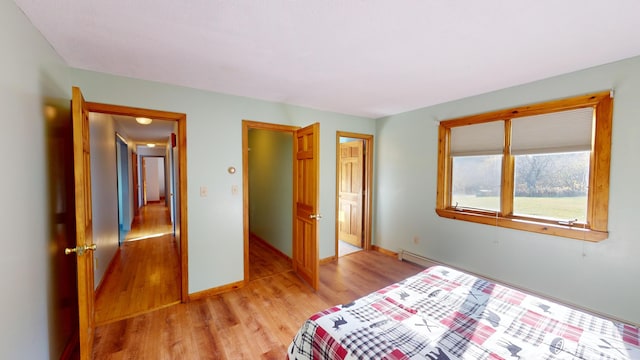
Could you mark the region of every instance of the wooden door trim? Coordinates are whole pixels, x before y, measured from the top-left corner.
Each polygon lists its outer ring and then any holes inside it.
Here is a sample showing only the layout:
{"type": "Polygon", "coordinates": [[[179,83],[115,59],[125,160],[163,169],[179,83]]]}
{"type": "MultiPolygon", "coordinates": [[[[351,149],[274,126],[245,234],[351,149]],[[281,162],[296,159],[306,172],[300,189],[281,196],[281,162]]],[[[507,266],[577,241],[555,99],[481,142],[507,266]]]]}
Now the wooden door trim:
{"type": "Polygon", "coordinates": [[[371,233],[372,215],[372,196],[373,174],[373,135],[341,131],[336,131],[336,178],[335,219],[335,260],[339,257],[338,247],[339,247],[339,199],[340,147],[340,138],[345,137],[364,140],[364,153],[365,157],[364,166],[364,198],[365,196],[362,223],[363,221],[363,250],[370,250],[372,245],[371,233]]]}
{"type": "Polygon", "coordinates": [[[145,117],[162,120],[170,120],[177,121],[178,126],[177,143],[179,154],[178,161],[179,175],[178,173],[179,187],[178,191],[180,199],[180,240],[181,284],[181,300],[184,304],[189,301],[188,292],[188,242],[187,183],[187,159],[186,114],[159,110],[147,109],[125,106],[92,102],[85,102],[87,109],[90,112],[137,117],[145,117]]]}
{"type": "Polygon", "coordinates": [[[268,130],[288,133],[293,136],[300,127],[287,125],[259,122],[250,120],[242,120],[242,177],[243,199],[243,232],[244,254],[244,285],[248,283],[250,278],[249,261],[249,240],[250,236],[249,225],[249,156],[248,154],[249,150],[248,136],[249,130],[254,129],[268,130]]]}

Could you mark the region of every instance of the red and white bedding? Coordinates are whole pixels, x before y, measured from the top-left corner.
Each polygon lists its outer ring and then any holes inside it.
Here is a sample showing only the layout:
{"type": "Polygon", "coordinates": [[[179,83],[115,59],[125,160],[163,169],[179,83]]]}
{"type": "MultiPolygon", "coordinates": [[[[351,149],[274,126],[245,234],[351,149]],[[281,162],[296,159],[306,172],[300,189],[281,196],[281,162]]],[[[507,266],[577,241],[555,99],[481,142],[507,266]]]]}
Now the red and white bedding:
{"type": "Polygon", "coordinates": [[[287,355],[290,360],[317,359],[550,359],[640,359],[640,330],[636,327],[595,316],[446,267],[436,266],[350,303],[328,309],[314,315],[305,322],[290,345],[287,355]]]}

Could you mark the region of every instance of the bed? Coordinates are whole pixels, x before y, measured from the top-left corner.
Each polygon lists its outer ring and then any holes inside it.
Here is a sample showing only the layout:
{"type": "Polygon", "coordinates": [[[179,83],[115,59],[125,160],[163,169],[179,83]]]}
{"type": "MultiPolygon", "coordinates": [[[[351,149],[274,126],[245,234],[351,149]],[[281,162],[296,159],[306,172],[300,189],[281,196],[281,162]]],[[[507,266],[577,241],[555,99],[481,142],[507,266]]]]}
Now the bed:
{"type": "Polygon", "coordinates": [[[640,333],[637,327],[596,316],[443,266],[435,266],[404,280],[349,303],[333,307],[315,314],[305,321],[288,348],[287,358],[291,360],[316,359],[516,359],[640,359],[640,333]]]}

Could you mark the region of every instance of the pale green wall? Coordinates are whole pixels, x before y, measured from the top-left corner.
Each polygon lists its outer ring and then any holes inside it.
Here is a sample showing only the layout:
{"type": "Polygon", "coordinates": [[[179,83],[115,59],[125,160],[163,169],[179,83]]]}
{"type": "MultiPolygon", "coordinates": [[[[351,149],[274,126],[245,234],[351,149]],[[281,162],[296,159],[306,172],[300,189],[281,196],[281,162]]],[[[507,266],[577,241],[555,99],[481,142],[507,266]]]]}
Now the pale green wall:
{"type": "Polygon", "coordinates": [[[635,322],[640,324],[640,288],[637,283],[640,278],[640,241],[635,210],[640,202],[640,192],[637,185],[640,175],[640,57],[626,60],[533,83],[417,110],[377,120],[375,228],[375,244],[391,250],[406,249],[434,259],[527,288],[635,322]],[[615,88],[609,219],[610,238],[598,244],[441,218],[434,211],[436,200],[438,126],[434,121],[603,90],[615,88]],[[419,244],[413,244],[414,235],[419,238],[419,244]]]}
{"type": "Polygon", "coordinates": [[[115,136],[116,130],[114,120],[110,115],[91,113],[89,117],[90,129],[92,212],[93,219],[92,226],[93,241],[97,246],[94,256],[96,266],[94,270],[94,286],[97,288],[101,281],[108,265],[119,247],[118,214],[116,143],[115,136]]]}
{"type": "Polygon", "coordinates": [[[55,237],[69,235],[54,224],[55,215],[65,214],[68,205],[59,199],[51,179],[57,159],[51,158],[51,129],[68,117],[71,84],[81,86],[87,100],[187,113],[190,293],[230,283],[242,279],[242,198],[231,193],[232,184],[240,187],[242,174],[230,175],[225,170],[232,165],[241,170],[241,119],[301,126],[321,122],[320,187],[320,211],[325,217],[320,223],[320,258],[334,255],[335,208],[335,132],[339,130],[376,135],[375,220],[374,243],[393,250],[405,248],[451,264],[517,284],[640,323],[638,286],[640,245],[634,223],[640,193],[634,190],[640,173],[640,58],[636,58],[519,87],[410,112],[376,121],[356,117],[84,71],[69,69],[12,1],[0,0],[0,42],[2,65],[0,69],[0,99],[4,113],[0,122],[11,133],[2,140],[0,150],[7,155],[2,167],[12,170],[0,178],[0,188],[9,189],[3,196],[1,224],[5,238],[17,247],[0,255],[0,282],[12,294],[0,300],[0,317],[5,325],[0,329],[0,359],[58,359],[62,349],[61,316],[55,309],[61,303],[59,283],[55,283],[62,249],[55,237]],[[610,239],[595,244],[438,218],[434,213],[436,173],[437,126],[433,121],[609,88],[616,88],[611,175],[610,239]],[[43,108],[47,104],[58,110],[52,121],[43,116],[43,108]],[[209,197],[199,198],[199,186],[209,186],[209,197]],[[418,236],[421,244],[413,245],[412,237],[418,236]]]}
{"type": "Polygon", "coordinates": [[[334,256],[335,242],[335,135],[337,130],[372,134],[376,131],[374,120],[234,96],[81,70],[71,69],[72,82],[81,88],[87,101],[187,113],[187,174],[188,200],[189,292],[191,293],[229,284],[243,279],[243,218],[242,190],[234,195],[231,186],[242,187],[242,151],[241,146],[242,120],[249,120],[299,126],[304,126],[316,122],[320,122],[320,211],[324,217],[319,226],[320,258],[334,256]],[[208,187],[208,197],[200,197],[200,186],[208,187]],[[233,175],[227,172],[228,166],[233,166],[240,170],[233,175]]]}
{"type": "Polygon", "coordinates": [[[60,150],[68,129],[70,89],[69,70],[51,47],[12,1],[2,0],[0,4],[0,60],[0,107],[2,111],[0,126],[3,130],[0,152],[4,155],[2,162],[3,174],[0,178],[2,193],[0,226],[3,230],[3,250],[0,254],[0,284],[5,293],[0,300],[0,359],[58,359],[64,344],[65,329],[62,324],[70,315],[58,312],[64,301],[69,302],[69,286],[74,292],[75,286],[68,278],[63,285],[60,279],[62,265],[69,265],[63,253],[64,242],[71,234],[64,221],[69,209],[68,194],[64,181],[64,163],[68,161],[60,150]]]}
{"type": "Polygon", "coordinates": [[[258,129],[251,129],[248,136],[249,148],[249,196],[250,218],[250,231],[269,243],[288,256],[292,257],[293,177],[293,135],[289,133],[258,129]]]}

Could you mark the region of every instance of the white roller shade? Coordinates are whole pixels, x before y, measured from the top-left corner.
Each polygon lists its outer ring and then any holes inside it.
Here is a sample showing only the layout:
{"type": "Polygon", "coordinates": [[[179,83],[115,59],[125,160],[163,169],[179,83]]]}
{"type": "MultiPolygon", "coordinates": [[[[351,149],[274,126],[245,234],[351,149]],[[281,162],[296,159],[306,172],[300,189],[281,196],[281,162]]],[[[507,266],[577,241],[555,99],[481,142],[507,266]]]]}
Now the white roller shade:
{"type": "Polygon", "coordinates": [[[504,121],[494,121],[490,122],[451,128],[451,156],[457,156],[484,155],[489,155],[502,154],[504,146],[504,121]]]}
{"type": "Polygon", "coordinates": [[[511,154],[516,155],[583,151],[591,150],[592,129],[594,109],[592,107],[558,112],[512,119],[512,131],[511,154]]]}

